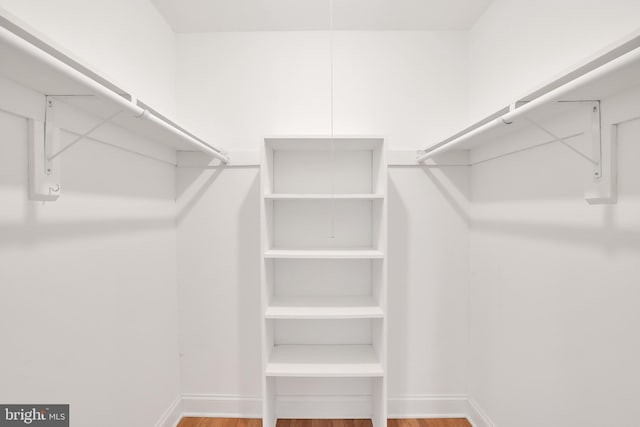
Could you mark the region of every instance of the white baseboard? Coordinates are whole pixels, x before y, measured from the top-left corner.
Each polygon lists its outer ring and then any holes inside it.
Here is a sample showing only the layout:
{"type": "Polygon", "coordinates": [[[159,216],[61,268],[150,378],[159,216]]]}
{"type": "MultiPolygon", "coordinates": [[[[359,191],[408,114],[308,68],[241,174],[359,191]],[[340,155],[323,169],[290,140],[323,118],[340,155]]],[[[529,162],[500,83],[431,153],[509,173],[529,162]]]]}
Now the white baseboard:
{"type": "Polygon", "coordinates": [[[467,417],[468,407],[468,397],[465,395],[401,395],[388,397],[388,418],[452,418],[467,417]]]}
{"type": "MultiPolygon", "coordinates": [[[[295,396],[277,396],[277,416],[284,418],[326,418],[329,414],[333,417],[352,418],[362,418],[371,413],[371,396],[295,396]]],[[[190,394],[184,394],[182,398],[183,416],[260,418],[262,413],[261,398],[236,395],[190,394]]]]}
{"type": "Polygon", "coordinates": [[[259,397],[235,395],[201,394],[182,394],[182,404],[183,416],[218,417],[260,418],[262,415],[262,399],[259,397]]]}
{"type": "MultiPolygon", "coordinates": [[[[467,417],[475,427],[495,427],[488,420],[482,411],[472,404],[467,395],[401,395],[388,398],[388,418],[430,418],[467,417]]],[[[368,417],[371,413],[371,397],[356,395],[341,396],[335,395],[311,396],[286,395],[277,397],[277,413],[280,418],[325,418],[329,417],[348,418],[359,418],[368,417]]],[[[182,416],[260,418],[262,413],[261,398],[253,396],[206,394],[183,394],[182,399],[182,416]]],[[[175,427],[173,426],[159,424],[158,427],[175,427]]]]}
{"type": "Polygon", "coordinates": [[[471,423],[474,427],[496,427],[495,425],[485,412],[474,399],[470,398],[468,400],[468,418],[471,423]]]}
{"type": "Polygon", "coordinates": [[[178,396],[167,409],[156,424],[156,427],[176,427],[182,418],[183,417],[182,402],[182,396],[178,396]]]}

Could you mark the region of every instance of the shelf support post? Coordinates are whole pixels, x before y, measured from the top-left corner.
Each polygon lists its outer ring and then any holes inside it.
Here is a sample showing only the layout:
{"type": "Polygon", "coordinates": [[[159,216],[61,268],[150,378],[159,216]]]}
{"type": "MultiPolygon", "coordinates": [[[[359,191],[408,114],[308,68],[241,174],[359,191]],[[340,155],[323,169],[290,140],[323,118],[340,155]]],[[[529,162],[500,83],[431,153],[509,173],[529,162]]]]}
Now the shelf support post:
{"type": "Polygon", "coordinates": [[[594,101],[591,111],[590,119],[591,129],[591,137],[592,157],[595,162],[593,169],[593,179],[598,180],[602,179],[602,143],[601,124],[600,101],[594,101]]]}
{"type": "Polygon", "coordinates": [[[29,199],[36,201],[56,201],[61,193],[59,160],[51,159],[51,154],[55,152],[59,145],[60,131],[55,125],[55,103],[53,99],[45,97],[45,116],[44,122],[29,118],[28,123],[29,176],[29,199]]]}
{"type": "Polygon", "coordinates": [[[617,125],[613,124],[606,127],[603,133],[601,106],[601,101],[594,101],[591,108],[590,117],[592,157],[596,162],[588,179],[585,194],[585,200],[590,204],[614,204],[617,200],[617,152],[616,148],[617,142],[617,125]]]}

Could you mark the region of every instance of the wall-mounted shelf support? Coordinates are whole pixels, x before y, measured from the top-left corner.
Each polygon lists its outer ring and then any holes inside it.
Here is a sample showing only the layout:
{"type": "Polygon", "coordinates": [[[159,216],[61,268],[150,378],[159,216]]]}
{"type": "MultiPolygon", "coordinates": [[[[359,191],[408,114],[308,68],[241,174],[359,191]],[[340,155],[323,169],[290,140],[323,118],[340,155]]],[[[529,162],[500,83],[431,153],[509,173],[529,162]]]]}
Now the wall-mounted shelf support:
{"type": "Polygon", "coordinates": [[[554,143],[560,143],[585,160],[591,165],[586,186],[585,199],[589,204],[606,204],[615,203],[616,197],[615,152],[616,126],[612,126],[610,133],[603,134],[602,129],[601,104],[600,100],[586,101],[572,101],[564,100],[555,102],[579,104],[590,104],[589,117],[582,132],[563,137],[556,134],[527,114],[526,102],[516,114],[509,113],[496,118],[442,145],[417,152],[416,162],[420,164],[431,157],[449,151],[447,145],[461,144],[492,128],[510,126],[517,122],[521,123],[524,121],[552,138],[550,141],[501,154],[491,158],[468,164],[470,166],[490,160],[498,158],[554,143]],[[580,135],[587,135],[590,139],[590,154],[586,154],[568,142],[567,140],[580,135]]]}
{"type": "Polygon", "coordinates": [[[60,166],[59,157],[79,142],[88,137],[99,128],[110,122],[124,110],[121,110],[102,120],[85,132],[77,136],[69,143],[60,149],[60,128],[57,124],[56,115],[56,100],[50,96],[45,96],[45,106],[44,123],[36,120],[29,119],[29,175],[30,189],[29,196],[31,200],[42,201],[56,201],[61,194],[60,175],[60,166]]]}
{"type": "Polygon", "coordinates": [[[611,124],[607,132],[602,132],[602,125],[601,104],[599,100],[592,105],[591,117],[591,138],[592,156],[598,163],[593,167],[592,172],[587,181],[587,188],[585,192],[585,200],[590,204],[614,204],[617,200],[617,153],[616,149],[617,135],[617,125],[611,124]]]}
{"type": "Polygon", "coordinates": [[[601,125],[602,121],[601,116],[601,101],[561,101],[565,102],[586,103],[590,104],[588,129],[585,129],[585,134],[591,139],[590,146],[591,151],[590,155],[584,153],[567,142],[564,138],[560,137],[536,121],[524,115],[524,117],[530,124],[543,132],[553,138],[553,141],[559,142],[576,154],[590,163],[592,167],[587,178],[587,188],[585,192],[585,200],[590,204],[602,204],[615,203],[615,172],[611,153],[612,145],[612,138],[603,138],[601,125]],[[606,151],[608,155],[603,155],[606,151]]]}
{"type": "MultiPolygon", "coordinates": [[[[445,139],[430,145],[417,153],[416,163],[421,164],[426,160],[450,151],[472,151],[480,146],[502,139],[509,133],[525,127],[518,123],[518,119],[553,117],[563,112],[562,104],[566,102],[576,103],[580,100],[600,100],[583,102],[593,102],[591,122],[591,129],[587,129],[586,135],[591,135],[592,155],[586,157],[593,162],[593,169],[590,169],[585,197],[586,201],[591,204],[616,203],[616,148],[617,126],[620,122],[610,121],[610,111],[606,111],[604,116],[607,120],[601,120],[601,102],[640,85],[640,35],[636,32],[620,42],[589,58],[564,74],[475,123],[445,139]]],[[[570,137],[558,138],[552,136],[553,140],[547,143],[564,142],[570,137]]],[[[536,147],[531,146],[511,152],[520,152],[536,147]]],[[[501,154],[490,159],[482,160],[474,164],[505,156],[501,154]]],[[[543,143],[536,146],[547,145],[543,143]]]]}
{"type": "Polygon", "coordinates": [[[47,99],[45,103],[45,121],[43,122],[32,119],[28,119],[28,140],[29,162],[29,199],[39,201],[55,201],[61,193],[59,159],[52,157],[52,153],[56,152],[59,145],[60,130],[55,125],[55,103],[51,100],[47,99]]]}
{"type": "MultiPolygon", "coordinates": [[[[552,139],[550,143],[556,142],[560,143],[585,160],[595,167],[594,175],[597,177],[601,175],[600,154],[599,145],[595,151],[594,149],[594,156],[593,158],[576,148],[569,143],[566,138],[559,136],[542,125],[534,120],[525,117],[525,119],[535,127],[551,137],[552,139]]],[[[599,140],[599,129],[597,135],[595,139],[599,140]]]]}
{"type": "MultiPolygon", "coordinates": [[[[113,83],[58,49],[16,18],[0,9],[0,81],[6,80],[25,89],[30,103],[34,95],[41,95],[45,99],[47,119],[42,117],[39,106],[25,110],[19,108],[18,113],[29,119],[34,119],[31,125],[33,155],[39,157],[31,162],[38,166],[31,173],[38,174],[41,166],[46,170],[55,168],[53,161],[61,154],[104,124],[110,122],[141,137],[171,148],[176,152],[187,151],[202,152],[225,163],[229,163],[229,156],[222,150],[199,138],[113,83]],[[68,145],[60,151],[51,148],[59,130],[54,119],[53,111],[56,97],[68,98],[68,104],[98,117],[102,122],[68,145]],[[95,101],[88,103],[82,102],[78,104],[72,101],[80,97],[93,97],[95,101]],[[107,111],[120,110],[121,116],[104,117],[105,107],[107,111]]],[[[47,188],[41,188],[36,184],[41,182],[32,175],[32,196],[36,200],[43,196],[47,200],[52,200],[47,188]]]]}
{"type": "MultiPolygon", "coordinates": [[[[50,162],[59,156],[79,142],[86,138],[90,137],[92,133],[98,129],[106,124],[111,122],[118,115],[124,111],[120,110],[105,119],[103,119],[91,128],[85,132],[79,135],[73,140],[65,146],[59,150],[52,154],[48,154],[47,161],[50,162]]],[[[47,112],[55,110],[55,104],[53,100],[47,95],[47,112]]],[[[54,120],[49,120],[48,114],[45,123],[48,124],[54,120]]]]}
{"type": "Polygon", "coordinates": [[[601,105],[600,101],[594,101],[591,110],[591,116],[590,120],[591,126],[591,141],[593,169],[593,180],[601,180],[603,172],[602,161],[602,145],[601,122],[601,105]]]}
{"type": "MultiPolygon", "coordinates": [[[[54,153],[59,145],[59,137],[60,133],[59,128],[55,127],[56,119],[55,115],[56,111],[54,101],[45,96],[45,108],[44,131],[44,137],[43,141],[44,147],[44,167],[46,175],[52,175],[53,171],[53,160],[55,156],[51,153],[54,153]]],[[[34,143],[38,143],[41,141],[34,141],[34,143]]]]}

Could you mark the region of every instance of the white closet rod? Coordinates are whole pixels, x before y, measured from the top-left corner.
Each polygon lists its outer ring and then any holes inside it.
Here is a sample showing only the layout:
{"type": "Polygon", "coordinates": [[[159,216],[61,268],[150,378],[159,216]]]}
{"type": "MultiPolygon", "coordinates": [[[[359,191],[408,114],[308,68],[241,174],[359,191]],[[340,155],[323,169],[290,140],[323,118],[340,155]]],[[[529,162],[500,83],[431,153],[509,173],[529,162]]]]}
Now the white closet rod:
{"type": "Polygon", "coordinates": [[[506,113],[449,141],[445,141],[430,148],[424,149],[422,154],[417,157],[417,162],[422,162],[444,151],[452,150],[458,145],[476,136],[498,127],[512,124],[513,122],[530,114],[536,110],[556,101],[575,90],[579,89],[613,72],[623,68],[640,59],[640,47],[618,57],[603,65],[564,84],[536,98],[520,107],[513,107],[506,113]]]}
{"type": "Polygon", "coordinates": [[[12,28],[8,28],[5,20],[0,20],[0,24],[3,28],[0,32],[0,40],[41,62],[64,75],[74,82],[83,86],[93,95],[108,100],[135,117],[148,120],[157,126],[166,130],[180,140],[190,144],[195,150],[205,152],[226,163],[230,160],[222,151],[189,135],[145,109],[137,105],[135,97],[130,100],[108,88],[57,58],[37,47],[17,34],[13,32],[12,28]]]}

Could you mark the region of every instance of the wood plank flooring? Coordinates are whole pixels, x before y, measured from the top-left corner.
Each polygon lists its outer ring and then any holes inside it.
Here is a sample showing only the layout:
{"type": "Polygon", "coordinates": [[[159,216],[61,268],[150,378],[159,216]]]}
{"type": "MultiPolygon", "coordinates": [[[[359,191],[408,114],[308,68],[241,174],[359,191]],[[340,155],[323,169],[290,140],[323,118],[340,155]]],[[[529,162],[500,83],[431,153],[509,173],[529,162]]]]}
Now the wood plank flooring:
{"type": "Polygon", "coordinates": [[[244,418],[214,418],[184,417],[178,425],[177,427],[261,427],[262,423],[262,419],[244,418]]]}
{"type": "Polygon", "coordinates": [[[465,418],[453,418],[451,419],[389,419],[387,423],[388,427],[472,427],[468,420],[465,418]]]}
{"type": "MultiPolygon", "coordinates": [[[[355,419],[279,419],[277,423],[277,427],[372,427],[371,420],[355,419]]],[[[177,427],[261,427],[261,419],[237,418],[206,418],[184,417],[177,427]]],[[[453,419],[388,419],[388,427],[471,427],[471,424],[465,418],[457,418],[453,419]]]]}

